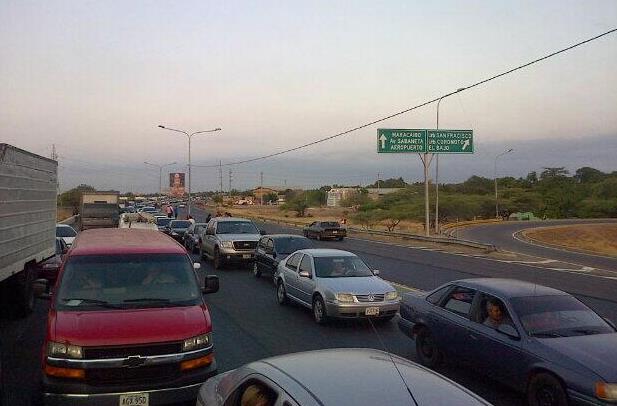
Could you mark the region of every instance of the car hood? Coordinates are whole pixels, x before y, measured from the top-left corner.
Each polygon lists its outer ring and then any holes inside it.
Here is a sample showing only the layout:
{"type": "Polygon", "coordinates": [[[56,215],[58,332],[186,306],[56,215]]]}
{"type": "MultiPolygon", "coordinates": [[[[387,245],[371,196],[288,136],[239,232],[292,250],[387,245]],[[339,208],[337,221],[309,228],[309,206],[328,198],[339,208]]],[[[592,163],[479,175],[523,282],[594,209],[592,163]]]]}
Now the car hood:
{"type": "Polygon", "coordinates": [[[217,234],[217,238],[221,241],[257,241],[261,238],[261,234],[217,234]]]}
{"type": "Polygon", "coordinates": [[[602,334],[557,338],[549,338],[537,339],[545,346],[577,362],[597,374],[608,382],[617,382],[617,354],[617,333],[610,334],[602,334]]]}
{"type": "Polygon", "coordinates": [[[176,341],[182,340],[211,330],[211,324],[209,315],[205,306],[196,305],[187,307],[157,308],[121,310],[87,311],[55,311],[50,314],[50,337],[52,341],[67,342],[83,346],[97,346],[124,345],[176,341]]]}
{"type": "Polygon", "coordinates": [[[359,294],[382,293],[395,290],[391,285],[380,278],[375,276],[370,277],[352,277],[330,278],[318,278],[318,284],[334,292],[359,294]]]}

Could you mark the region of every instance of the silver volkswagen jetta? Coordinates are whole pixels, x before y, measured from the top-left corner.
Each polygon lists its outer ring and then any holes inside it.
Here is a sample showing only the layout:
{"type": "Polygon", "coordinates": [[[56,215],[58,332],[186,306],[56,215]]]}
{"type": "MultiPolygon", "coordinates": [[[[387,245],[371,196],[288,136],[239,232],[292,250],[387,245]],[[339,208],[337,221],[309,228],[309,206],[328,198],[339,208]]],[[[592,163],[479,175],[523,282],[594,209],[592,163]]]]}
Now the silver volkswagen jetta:
{"type": "Polygon", "coordinates": [[[393,286],[378,277],[378,271],[373,271],[356,255],[346,251],[331,249],[307,249],[297,251],[279,263],[275,277],[277,288],[277,299],[280,304],[285,304],[288,300],[292,300],[304,306],[312,309],[314,318],[317,323],[324,323],[330,318],[360,318],[373,317],[388,320],[394,317],[399,309],[400,298],[393,286]]]}

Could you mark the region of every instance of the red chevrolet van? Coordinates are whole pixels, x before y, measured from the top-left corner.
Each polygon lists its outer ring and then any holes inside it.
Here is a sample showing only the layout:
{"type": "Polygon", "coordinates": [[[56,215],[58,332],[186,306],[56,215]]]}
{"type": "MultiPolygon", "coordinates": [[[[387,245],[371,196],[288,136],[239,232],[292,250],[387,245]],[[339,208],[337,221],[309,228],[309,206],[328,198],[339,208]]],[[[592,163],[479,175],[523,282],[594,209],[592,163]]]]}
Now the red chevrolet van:
{"type": "Polygon", "coordinates": [[[206,276],[201,288],[197,271],[199,263],[194,264],[184,248],[165,234],[156,231],[135,229],[93,229],[80,233],[62,264],[51,300],[42,355],[42,396],[46,405],[86,405],[147,406],[195,400],[200,385],[217,371],[213,350],[211,318],[202,294],[218,292],[218,277],[206,276]]]}

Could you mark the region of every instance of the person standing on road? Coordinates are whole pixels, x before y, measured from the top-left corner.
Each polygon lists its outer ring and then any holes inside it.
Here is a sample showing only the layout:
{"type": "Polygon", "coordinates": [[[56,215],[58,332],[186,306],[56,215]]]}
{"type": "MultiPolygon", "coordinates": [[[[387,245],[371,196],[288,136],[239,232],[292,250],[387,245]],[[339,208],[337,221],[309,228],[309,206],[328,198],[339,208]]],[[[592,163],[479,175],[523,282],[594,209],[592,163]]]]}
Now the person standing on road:
{"type": "Polygon", "coordinates": [[[172,218],[173,214],[173,210],[171,206],[172,205],[167,205],[165,211],[166,209],[166,213],[168,218],[172,218]]]}

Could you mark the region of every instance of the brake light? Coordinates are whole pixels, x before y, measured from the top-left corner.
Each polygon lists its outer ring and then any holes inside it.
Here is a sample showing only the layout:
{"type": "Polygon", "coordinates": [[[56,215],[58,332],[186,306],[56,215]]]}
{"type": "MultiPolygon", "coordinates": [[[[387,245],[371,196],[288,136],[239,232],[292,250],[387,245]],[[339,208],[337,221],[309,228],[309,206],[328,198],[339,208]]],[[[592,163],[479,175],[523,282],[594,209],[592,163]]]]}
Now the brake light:
{"type": "Polygon", "coordinates": [[[209,365],[213,362],[215,354],[211,353],[206,356],[181,362],[180,367],[181,371],[185,371],[209,365]]]}

